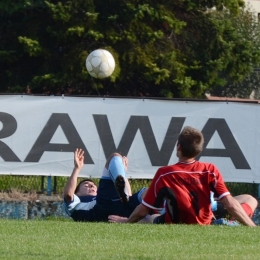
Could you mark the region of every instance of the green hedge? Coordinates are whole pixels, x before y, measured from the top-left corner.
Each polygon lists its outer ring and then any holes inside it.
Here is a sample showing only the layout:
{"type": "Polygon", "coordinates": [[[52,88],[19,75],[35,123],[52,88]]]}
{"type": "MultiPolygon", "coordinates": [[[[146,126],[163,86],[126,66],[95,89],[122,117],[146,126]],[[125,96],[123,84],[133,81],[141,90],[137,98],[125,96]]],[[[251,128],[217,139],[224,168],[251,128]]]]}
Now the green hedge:
{"type": "MultiPolygon", "coordinates": [[[[48,182],[47,176],[43,177],[44,176],[20,176],[4,175],[0,175],[0,192],[10,192],[13,188],[22,192],[29,192],[46,193],[48,182]]],[[[258,184],[254,183],[225,183],[233,195],[245,194],[249,194],[255,197],[258,197],[258,184]]],[[[52,184],[52,189],[53,193],[63,194],[62,193],[65,185],[69,177],[55,177],[51,176],[52,184]]],[[[133,192],[137,191],[143,187],[148,187],[151,181],[147,179],[129,179],[133,192]]],[[[96,184],[98,184],[99,179],[93,179],[96,184]]],[[[79,178],[79,182],[80,180],[83,178],[79,178]]]]}

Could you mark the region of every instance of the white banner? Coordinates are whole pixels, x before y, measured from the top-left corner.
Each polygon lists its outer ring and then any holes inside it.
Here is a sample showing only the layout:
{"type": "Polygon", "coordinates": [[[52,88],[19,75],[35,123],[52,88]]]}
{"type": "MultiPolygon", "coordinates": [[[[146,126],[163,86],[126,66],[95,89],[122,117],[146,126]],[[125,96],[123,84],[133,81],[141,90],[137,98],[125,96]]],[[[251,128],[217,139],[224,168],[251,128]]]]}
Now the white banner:
{"type": "Polygon", "coordinates": [[[198,160],[215,163],[223,175],[226,182],[260,183],[260,162],[259,158],[260,128],[258,124],[260,117],[260,105],[253,103],[165,100],[91,97],[24,96],[20,95],[14,96],[0,96],[0,174],[56,176],[69,176],[73,168],[73,151],[78,147],[85,150],[85,166],[80,176],[100,177],[107,158],[112,153],[117,151],[129,158],[128,178],[144,178],[151,179],[160,166],[176,163],[176,142],[178,135],[183,127],[189,125],[202,131],[205,138],[205,149],[198,160]]]}

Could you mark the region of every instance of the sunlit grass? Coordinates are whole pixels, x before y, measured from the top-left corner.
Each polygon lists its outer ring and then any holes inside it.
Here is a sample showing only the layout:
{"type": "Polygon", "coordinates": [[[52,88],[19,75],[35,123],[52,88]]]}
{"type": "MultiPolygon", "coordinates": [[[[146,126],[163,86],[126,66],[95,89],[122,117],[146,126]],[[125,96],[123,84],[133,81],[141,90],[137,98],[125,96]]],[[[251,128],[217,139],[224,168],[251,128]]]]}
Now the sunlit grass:
{"type": "Polygon", "coordinates": [[[259,259],[260,228],[217,226],[175,225],[112,224],[106,223],[77,223],[69,220],[60,221],[59,219],[30,221],[14,220],[10,220],[0,219],[0,231],[1,235],[0,246],[0,259],[80,259],[118,259],[122,260],[129,259],[219,259],[259,259]]]}

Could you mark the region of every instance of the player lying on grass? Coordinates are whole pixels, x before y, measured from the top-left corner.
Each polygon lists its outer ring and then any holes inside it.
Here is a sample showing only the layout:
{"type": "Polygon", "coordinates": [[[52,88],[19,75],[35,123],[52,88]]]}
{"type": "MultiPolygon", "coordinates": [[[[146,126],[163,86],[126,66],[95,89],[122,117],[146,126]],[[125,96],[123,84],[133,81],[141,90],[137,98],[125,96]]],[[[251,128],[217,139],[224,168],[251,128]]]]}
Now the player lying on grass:
{"type": "MultiPolygon", "coordinates": [[[[241,225],[232,217],[231,217],[227,210],[221,201],[215,201],[213,197],[211,200],[211,208],[213,212],[213,216],[211,224],[224,225],[232,226],[236,226],[241,225]]],[[[253,216],[256,209],[258,205],[258,201],[252,196],[248,194],[241,194],[243,195],[234,196],[234,200],[235,199],[240,203],[242,207],[245,211],[248,216],[252,219],[253,216]]],[[[153,224],[155,218],[165,213],[165,209],[163,209],[161,214],[150,214],[145,217],[140,223],[146,223],[153,224]]],[[[126,223],[128,219],[128,218],[115,215],[110,215],[109,218],[109,222],[120,223],[126,223]]]]}
{"type": "Polygon", "coordinates": [[[112,154],[106,163],[98,187],[95,184],[91,179],[84,179],[77,185],[78,176],[84,165],[84,151],[80,149],[76,149],[74,156],[74,168],[71,175],[66,184],[64,190],[64,204],[67,214],[76,221],[88,221],[86,222],[108,221],[108,216],[112,214],[128,217],[140,203],[145,193],[146,189],[144,188],[132,195],[131,188],[126,177],[126,172],[128,164],[128,159],[117,153],[112,154]]]}
{"type": "MultiPolygon", "coordinates": [[[[155,217],[150,220],[157,224],[166,223],[178,223],[191,224],[210,225],[213,217],[211,206],[210,193],[214,192],[215,196],[222,202],[229,214],[242,224],[249,226],[257,226],[246,213],[238,201],[232,196],[224,183],[222,175],[214,164],[199,162],[195,158],[203,149],[204,138],[200,131],[191,127],[184,127],[178,138],[177,147],[177,156],[179,160],[176,164],[159,168],[154,177],[151,184],[146,193],[140,205],[138,206],[127,220],[126,223],[134,223],[139,221],[147,215],[150,210],[159,211],[163,209],[164,202],[166,199],[166,213],[155,217]]],[[[120,222],[115,215],[109,215],[109,222],[120,222]]]]}

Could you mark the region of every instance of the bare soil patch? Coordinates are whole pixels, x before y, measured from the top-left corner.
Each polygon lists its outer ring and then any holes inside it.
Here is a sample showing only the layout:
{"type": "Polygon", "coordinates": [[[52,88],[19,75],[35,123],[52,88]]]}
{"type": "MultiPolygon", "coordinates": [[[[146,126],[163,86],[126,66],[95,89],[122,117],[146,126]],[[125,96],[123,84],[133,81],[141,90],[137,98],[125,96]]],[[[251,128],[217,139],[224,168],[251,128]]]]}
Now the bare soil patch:
{"type": "Polygon", "coordinates": [[[62,195],[60,194],[53,194],[49,196],[48,196],[45,194],[39,194],[35,192],[24,193],[16,189],[11,189],[11,191],[9,192],[0,192],[0,200],[3,201],[62,201],[62,195]]]}

